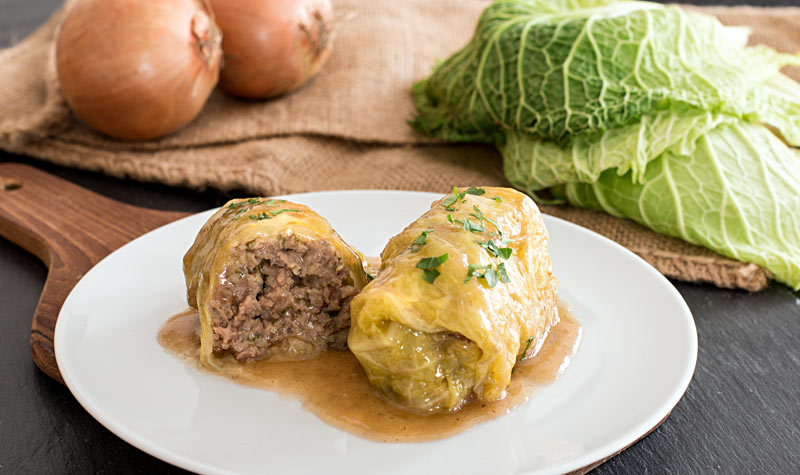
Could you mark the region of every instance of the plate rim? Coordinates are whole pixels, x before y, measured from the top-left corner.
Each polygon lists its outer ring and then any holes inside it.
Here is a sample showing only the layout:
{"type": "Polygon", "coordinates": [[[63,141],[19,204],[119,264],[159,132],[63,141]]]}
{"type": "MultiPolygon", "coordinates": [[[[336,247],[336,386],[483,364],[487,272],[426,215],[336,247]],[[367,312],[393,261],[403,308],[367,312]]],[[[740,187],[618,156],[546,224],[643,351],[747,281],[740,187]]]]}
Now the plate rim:
{"type": "MultiPolygon", "coordinates": [[[[564,462],[555,468],[562,472],[572,474],[585,473],[611,459],[646,437],[668,419],[671,413],[686,393],[695,373],[698,354],[698,337],[694,317],[686,301],[671,282],[640,256],[604,235],[567,220],[541,212],[547,228],[547,221],[553,221],[575,232],[597,239],[643,264],[642,271],[647,272],[660,281],[662,289],[669,293],[681,309],[687,325],[690,360],[688,365],[684,367],[679,380],[664,403],[648,417],[636,424],[636,430],[630,430],[623,443],[611,441],[570,461],[564,462]]],[[[113,434],[138,449],[165,462],[181,468],[204,473],[236,473],[231,471],[212,466],[165,448],[117,422],[97,405],[90,402],[71,373],[63,353],[65,326],[68,319],[62,317],[71,302],[75,289],[95,268],[118,252],[145,237],[181,222],[196,219],[198,215],[211,214],[222,207],[217,207],[185,216],[140,235],[107,255],[86,272],[70,291],[59,312],[54,331],[54,349],[56,361],[65,384],[73,396],[90,415],[113,434]]],[[[367,194],[428,195],[433,200],[439,199],[443,193],[409,190],[387,189],[343,189],[267,196],[282,199],[295,199],[311,196],[345,194],[367,194]]]]}

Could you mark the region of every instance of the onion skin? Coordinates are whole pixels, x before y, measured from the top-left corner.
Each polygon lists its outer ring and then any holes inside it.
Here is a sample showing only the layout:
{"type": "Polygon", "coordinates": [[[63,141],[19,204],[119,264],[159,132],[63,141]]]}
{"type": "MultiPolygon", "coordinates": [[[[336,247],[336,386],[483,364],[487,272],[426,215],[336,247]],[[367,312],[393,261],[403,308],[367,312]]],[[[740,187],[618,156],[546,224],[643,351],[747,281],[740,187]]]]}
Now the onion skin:
{"type": "Polygon", "coordinates": [[[218,80],[221,54],[221,35],[208,9],[197,0],[79,0],[69,11],[60,28],[56,46],[56,64],[61,92],[74,113],[93,128],[112,137],[127,140],[148,140],[166,135],[182,127],[198,115],[218,80]]]}
{"type": "Polygon", "coordinates": [[[246,98],[268,98],[286,93],[302,85],[320,69],[331,52],[333,15],[330,0],[210,0],[216,20],[222,31],[224,57],[219,86],[230,94],[246,98]]]}

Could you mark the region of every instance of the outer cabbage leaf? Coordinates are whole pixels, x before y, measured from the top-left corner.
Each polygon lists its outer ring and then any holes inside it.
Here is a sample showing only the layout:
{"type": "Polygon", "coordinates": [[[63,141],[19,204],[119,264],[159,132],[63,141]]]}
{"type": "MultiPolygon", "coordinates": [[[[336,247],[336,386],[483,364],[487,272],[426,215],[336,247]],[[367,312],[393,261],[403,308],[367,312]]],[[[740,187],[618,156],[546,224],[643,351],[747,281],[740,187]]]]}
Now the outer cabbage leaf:
{"type": "Polygon", "coordinates": [[[664,112],[650,116],[643,116],[638,123],[612,129],[596,140],[577,139],[571,146],[563,147],[551,141],[538,140],[527,134],[511,131],[507,132],[507,141],[500,148],[504,158],[505,175],[514,186],[529,192],[534,192],[557,185],[572,182],[595,182],[605,170],[615,169],[617,174],[621,175],[631,171],[631,178],[635,183],[640,181],[648,162],[668,150],[680,155],[688,155],[693,152],[698,138],[724,122],[736,122],[735,118],[707,113],[702,115],[685,116],[664,112]]]}
{"type": "Polygon", "coordinates": [[[640,183],[635,183],[630,172],[622,176],[611,170],[604,172],[594,184],[572,183],[553,190],[564,195],[570,204],[603,210],[616,216],[630,218],[658,232],[680,238],[688,242],[705,246],[721,254],[738,260],[757,263],[772,272],[775,278],[796,290],[800,289],[800,153],[788,147],[765,127],[747,123],[723,124],[699,138],[694,153],[682,156],[667,152],[650,162],[640,183]]]}
{"type": "Polygon", "coordinates": [[[415,102],[419,112],[412,124],[424,133],[445,139],[502,143],[508,129],[564,145],[586,134],[595,138],[611,128],[638,123],[642,116],[660,111],[694,109],[700,112],[724,113],[749,120],[773,124],[793,143],[800,143],[800,125],[794,117],[800,109],[797,97],[772,94],[771,88],[757,89],[776,75],[784,64],[799,64],[800,59],[763,47],[743,48],[743,29],[723,27],[715,18],[649,2],[555,2],[548,9],[542,1],[507,0],[495,2],[483,12],[472,40],[460,51],[435,68],[430,77],[414,85],[415,102]],[[574,10],[574,6],[593,7],[574,10]]]}

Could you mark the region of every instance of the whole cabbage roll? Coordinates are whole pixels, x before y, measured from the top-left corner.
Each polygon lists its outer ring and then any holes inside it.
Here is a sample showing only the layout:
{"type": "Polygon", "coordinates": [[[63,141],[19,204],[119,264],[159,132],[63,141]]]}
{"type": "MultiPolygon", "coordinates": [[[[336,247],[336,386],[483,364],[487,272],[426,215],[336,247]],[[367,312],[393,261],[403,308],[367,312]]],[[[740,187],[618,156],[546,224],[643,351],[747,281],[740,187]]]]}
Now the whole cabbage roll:
{"type": "Polygon", "coordinates": [[[344,347],[350,319],[350,300],[368,282],[360,255],[341,239],[326,220],[306,206],[281,200],[258,198],[232,200],[213,215],[203,227],[183,260],[188,302],[199,311],[201,326],[201,363],[214,366],[214,355],[227,351],[240,360],[269,358],[275,360],[309,359],[330,346],[344,347]]]}
{"type": "Polygon", "coordinates": [[[365,370],[371,383],[387,398],[409,409],[417,411],[457,410],[470,396],[485,401],[493,401],[503,397],[517,361],[535,352],[558,319],[556,284],[547,250],[548,236],[538,209],[529,197],[512,189],[485,187],[457,191],[434,203],[431,209],[391,240],[383,251],[381,272],[351,303],[351,326],[347,343],[365,370]]]}

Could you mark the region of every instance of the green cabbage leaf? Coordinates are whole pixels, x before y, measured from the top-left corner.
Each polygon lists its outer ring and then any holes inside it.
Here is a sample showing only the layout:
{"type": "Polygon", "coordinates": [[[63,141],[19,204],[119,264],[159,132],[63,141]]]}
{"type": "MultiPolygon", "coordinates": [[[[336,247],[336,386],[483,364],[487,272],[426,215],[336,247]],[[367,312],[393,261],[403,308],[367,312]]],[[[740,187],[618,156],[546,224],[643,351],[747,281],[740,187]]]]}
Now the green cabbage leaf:
{"type": "Polygon", "coordinates": [[[594,183],[571,183],[552,189],[572,204],[602,210],[614,215],[631,219],[658,232],[683,239],[688,242],[705,246],[733,259],[756,263],[770,270],[776,278],[797,290],[800,286],[800,152],[785,146],[775,135],[760,125],[740,122],[722,125],[699,138],[695,151],[688,156],[667,152],[651,162],[639,183],[633,181],[631,172],[621,176],[612,170],[605,171],[594,183]]]}
{"type": "Polygon", "coordinates": [[[746,47],[748,31],[740,27],[726,27],[712,17],[654,3],[593,0],[497,0],[485,10],[468,45],[435,67],[430,76],[416,84],[413,92],[418,114],[410,123],[425,134],[451,141],[475,141],[495,144],[504,156],[504,172],[513,185],[535,196],[543,190],[574,205],[591,207],[638,221],[651,229],[708,247],[724,255],[765,266],[779,281],[800,289],[800,258],[799,233],[800,157],[790,146],[800,145],[800,85],[780,73],[782,66],[800,64],[800,58],[761,46],[746,47]]]}

